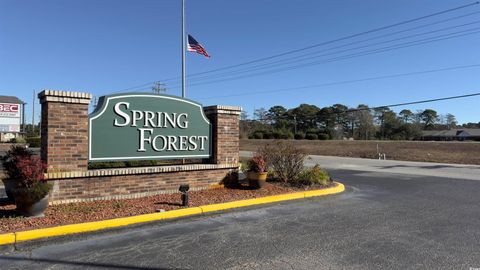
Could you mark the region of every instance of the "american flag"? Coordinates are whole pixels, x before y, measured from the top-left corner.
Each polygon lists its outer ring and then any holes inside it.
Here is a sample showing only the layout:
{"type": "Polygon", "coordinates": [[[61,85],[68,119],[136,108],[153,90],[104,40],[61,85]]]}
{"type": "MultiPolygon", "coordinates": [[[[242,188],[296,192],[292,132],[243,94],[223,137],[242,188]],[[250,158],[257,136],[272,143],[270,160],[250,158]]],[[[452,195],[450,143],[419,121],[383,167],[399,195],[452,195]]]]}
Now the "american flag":
{"type": "Polygon", "coordinates": [[[209,55],[201,44],[200,44],[190,35],[188,35],[188,39],[187,50],[191,52],[196,52],[199,54],[201,54],[208,58],[210,57],[209,55]]]}

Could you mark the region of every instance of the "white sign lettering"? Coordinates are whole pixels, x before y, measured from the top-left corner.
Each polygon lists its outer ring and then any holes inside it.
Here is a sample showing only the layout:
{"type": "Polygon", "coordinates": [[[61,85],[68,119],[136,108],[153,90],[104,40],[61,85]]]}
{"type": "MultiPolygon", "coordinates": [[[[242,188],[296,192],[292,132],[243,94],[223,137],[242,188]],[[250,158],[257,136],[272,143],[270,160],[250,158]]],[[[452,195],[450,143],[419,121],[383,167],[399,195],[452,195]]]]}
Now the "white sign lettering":
{"type": "Polygon", "coordinates": [[[188,113],[177,113],[131,110],[129,102],[120,102],[114,105],[114,111],[117,116],[113,123],[115,127],[124,127],[128,126],[137,128],[139,132],[139,142],[137,152],[146,152],[148,146],[156,152],[169,151],[188,151],[205,150],[206,144],[208,140],[208,136],[179,136],[155,134],[165,128],[172,128],[187,129],[189,125],[188,117],[188,113]]]}

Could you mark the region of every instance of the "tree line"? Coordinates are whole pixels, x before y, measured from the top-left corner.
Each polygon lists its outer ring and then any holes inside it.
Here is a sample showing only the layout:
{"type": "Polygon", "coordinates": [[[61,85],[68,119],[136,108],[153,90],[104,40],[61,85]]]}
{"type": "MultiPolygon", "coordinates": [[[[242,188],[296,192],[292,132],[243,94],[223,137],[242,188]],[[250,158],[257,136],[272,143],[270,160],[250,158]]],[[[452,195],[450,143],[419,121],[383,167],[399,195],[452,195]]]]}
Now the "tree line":
{"type": "MultiPolygon", "coordinates": [[[[420,138],[423,130],[445,130],[459,127],[454,115],[449,113],[442,116],[432,109],[419,110],[415,112],[405,109],[397,113],[387,107],[381,107],[371,108],[363,103],[354,108],[350,108],[342,104],[335,104],[331,106],[321,108],[310,104],[301,104],[297,107],[290,109],[277,105],[268,109],[262,108],[254,110],[253,119],[249,119],[248,114],[243,111],[241,117],[241,137],[244,138],[271,139],[275,138],[288,139],[337,139],[352,138],[358,140],[368,140],[372,139],[385,140],[412,140],[420,138]]],[[[464,124],[463,127],[474,128],[480,128],[480,122],[464,124]]]]}

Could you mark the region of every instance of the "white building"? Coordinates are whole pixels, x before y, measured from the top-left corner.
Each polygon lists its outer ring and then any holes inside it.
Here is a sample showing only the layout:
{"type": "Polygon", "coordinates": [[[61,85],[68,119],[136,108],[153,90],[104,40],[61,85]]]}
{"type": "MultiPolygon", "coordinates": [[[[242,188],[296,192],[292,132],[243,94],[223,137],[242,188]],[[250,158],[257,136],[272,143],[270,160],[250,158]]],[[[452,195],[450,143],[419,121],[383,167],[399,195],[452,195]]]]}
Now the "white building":
{"type": "Polygon", "coordinates": [[[12,96],[0,96],[0,141],[7,142],[14,138],[16,138],[23,135],[24,131],[24,113],[25,103],[16,97],[12,96]]]}

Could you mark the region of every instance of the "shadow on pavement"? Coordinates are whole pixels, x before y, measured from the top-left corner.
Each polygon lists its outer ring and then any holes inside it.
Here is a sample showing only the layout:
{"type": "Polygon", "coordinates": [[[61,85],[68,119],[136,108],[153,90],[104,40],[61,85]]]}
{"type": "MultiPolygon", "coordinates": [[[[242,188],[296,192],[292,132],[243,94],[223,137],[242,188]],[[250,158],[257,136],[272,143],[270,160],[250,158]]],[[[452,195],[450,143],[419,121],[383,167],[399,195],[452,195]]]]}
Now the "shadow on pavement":
{"type": "MultiPolygon", "coordinates": [[[[60,264],[66,266],[64,267],[70,266],[93,267],[101,269],[116,269],[137,270],[168,270],[168,268],[147,267],[139,266],[128,265],[114,264],[105,263],[83,262],[79,262],[63,260],[50,259],[38,258],[18,257],[14,257],[0,256],[0,261],[3,260],[16,261],[23,262],[42,263],[56,265],[60,264]]],[[[35,265],[34,269],[39,269],[39,265],[35,265]]],[[[179,267],[174,269],[180,269],[179,267]]]]}

